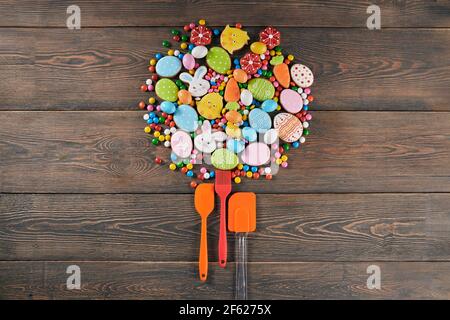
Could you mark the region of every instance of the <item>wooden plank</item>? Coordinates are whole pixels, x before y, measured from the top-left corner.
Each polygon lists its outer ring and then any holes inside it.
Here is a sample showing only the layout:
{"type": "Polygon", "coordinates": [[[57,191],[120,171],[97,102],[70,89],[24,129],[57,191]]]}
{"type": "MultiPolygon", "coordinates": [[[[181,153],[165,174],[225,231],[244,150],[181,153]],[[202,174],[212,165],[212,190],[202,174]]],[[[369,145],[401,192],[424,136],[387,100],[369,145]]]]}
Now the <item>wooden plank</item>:
{"type": "MultiPolygon", "coordinates": [[[[169,28],[117,28],[83,29],[78,32],[70,32],[64,29],[23,29],[11,28],[0,31],[0,70],[3,79],[0,83],[0,110],[135,110],[140,99],[147,100],[150,95],[141,93],[139,87],[150,75],[147,69],[148,62],[155,52],[162,50],[161,41],[169,36],[169,28]]],[[[450,111],[450,85],[450,31],[445,29],[417,30],[388,29],[377,32],[360,29],[311,29],[291,28],[281,30],[284,38],[283,46],[312,68],[317,78],[312,90],[316,98],[312,108],[322,110],[423,110],[450,111]]],[[[258,29],[250,29],[255,36],[258,29]]]]}
{"type": "MultiPolygon", "coordinates": [[[[233,265],[226,269],[210,268],[208,281],[204,284],[198,281],[197,263],[100,262],[15,262],[0,262],[0,298],[5,299],[191,299],[233,299],[234,269],[233,265]],[[66,285],[67,278],[66,269],[71,264],[77,264],[81,270],[81,290],[67,290],[66,285]]],[[[250,299],[449,299],[450,278],[448,277],[450,266],[449,262],[374,262],[346,263],[249,263],[248,280],[250,299]],[[367,289],[367,266],[376,264],[381,268],[381,289],[367,289]]]]}
{"type": "MultiPolygon", "coordinates": [[[[257,195],[257,231],[249,236],[249,261],[267,262],[280,261],[288,262],[311,261],[368,261],[372,260],[403,261],[450,260],[450,226],[448,215],[450,208],[450,198],[448,194],[367,194],[279,195],[257,195]]],[[[77,194],[41,195],[0,195],[0,260],[70,260],[121,261],[125,260],[144,261],[198,261],[200,220],[194,209],[192,195],[135,195],[131,194],[85,195],[77,194]]],[[[218,211],[209,217],[209,261],[217,261],[218,226],[218,211]]],[[[229,233],[230,261],[234,259],[234,235],[229,233]]]]}
{"type": "MultiPolygon", "coordinates": [[[[192,21],[196,21],[200,18],[206,18],[211,25],[219,25],[240,22],[247,26],[264,26],[268,24],[275,24],[283,26],[322,27],[349,27],[366,28],[366,21],[369,16],[366,12],[367,8],[370,4],[378,4],[381,9],[381,19],[382,27],[450,27],[450,19],[449,15],[450,7],[448,1],[422,1],[418,0],[398,1],[369,1],[334,0],[330,1],[308,0],[304,1],[292,0],[280,0],[260,2],[238,1],[228,1],[216,2],[209,0],[189,1],[152,0],[154,1],[130,0],[125,2],[117,0],[105,1],[78,0],[76,4],[80,7],[82,27],[95,26],[160,26],[183,25],[192,21]],[[233,12],[232,19],[229,12],[233,12]]],[[[0,26],[66,27],[66,8],[74,3],[70,1],[30,0],[17,1],[0,0],[0,11],[2,15],[0,19],[0,26]]]]}
{"type": "MultiPolygon", "coordinates": [[[[143,130],[142,112],[89,112],[0,112],[0,151],[2,158],[0,165],[0,192],[17,193],[190,193],[189,179],[178,172],[170,172],[166,165],[156,165],[153,160],[156,155],[168,160],[169,149],[153,146],[143,130]]],[[[260,193],[389,192],[450,192],[450,113],[368,112],[327,112],[315,112],[307,143],[299,149],[290,151],[289,168],[280,170],[271,183],[264,180],[245,181],[236,190],[256,191],[260,193]]]]}

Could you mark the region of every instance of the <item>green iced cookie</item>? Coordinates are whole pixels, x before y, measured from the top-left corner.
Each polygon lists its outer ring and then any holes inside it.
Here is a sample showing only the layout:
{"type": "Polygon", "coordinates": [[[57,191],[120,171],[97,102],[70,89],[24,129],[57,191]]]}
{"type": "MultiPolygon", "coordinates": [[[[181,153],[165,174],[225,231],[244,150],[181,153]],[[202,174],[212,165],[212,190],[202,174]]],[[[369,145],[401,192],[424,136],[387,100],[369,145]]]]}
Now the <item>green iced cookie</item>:
{"type": "Polygon", "coordinates": [[[281,55],[277,56],[275,56],[270,60],[270,64],[275,66],[276,65],[280,64],[284,62],[284,57],[281,55]]]}
{"type": "Polygon", "coordinates": [[[271,82],[268,80],[260,78],[255,78],[251,80],[250,80],[248,84],[248,89],[252,94],[254,99],[258,100],[259,101],[264,101],[270,99],[274,96],[275,92],[275,89],[271,82]]]}
{"type": "Polygon", "coordinates": [[[220,149],[215,150],[211,157],[211,162],[214,167],[221,170],[230,170],[234,168],[238,165],[239,160],[237,155],[231,151],[227,149],[222,148],[220,149]]]}
{"type": "Polygon", "coordinates": [[[240,106],[237,102],[228,102],[225,106],[226,109],[229,110],[237,110],[241,107],[240,106]]]}
{"type": "Polygon", "coordinates": [[[206,57],[206,61],[209,67],[215,71],[221,74],[225,74],[231,67],[231,61],[230,57],[226,51],[223,48],[219,47],[212,47],[208,52],[207,56],[206,57]]]}
{"type": "Polygon", "coordinates": [[[166,78],[162,79],[161,79],[156,83],[155,90],[156,94],[160,99],[173,102],[177,101],[178,97],[177,95],[178,93],[178,88],[176,84],[171,80],[166,78]]]}

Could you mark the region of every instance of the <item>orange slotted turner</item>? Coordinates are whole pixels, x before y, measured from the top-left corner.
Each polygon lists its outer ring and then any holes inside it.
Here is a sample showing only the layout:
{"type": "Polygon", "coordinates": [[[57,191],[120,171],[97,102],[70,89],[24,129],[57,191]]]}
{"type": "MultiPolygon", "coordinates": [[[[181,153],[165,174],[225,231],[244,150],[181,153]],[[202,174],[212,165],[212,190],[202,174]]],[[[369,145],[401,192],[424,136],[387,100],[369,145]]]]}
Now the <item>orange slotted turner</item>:
{"type": "Polygon", "coordinates": [[[207,218],[209,214],[213,211],[214,207],[214,199],[215,195],[214,190],[214,184],[203,183],[203,184],[198,185],[195,191],[194,202],[196,210],[200,214],[201,218],[201,239],[200,243],[199,266],[199,272],[201,281],[206,281],[207,277],[208,269],[208,260],[207,237],[207,218]]]}
{"type": "Polygon", "coordinates": [[[247,300],[247,234],[256,230],[256,194],[249,192],[239,192],[232,195],[229,200],[228,207],[228,228],[230,232],[235,232],[236,241],[235,245],[236,265],[236,289],[235,296],[237,300],[247,300]]]}

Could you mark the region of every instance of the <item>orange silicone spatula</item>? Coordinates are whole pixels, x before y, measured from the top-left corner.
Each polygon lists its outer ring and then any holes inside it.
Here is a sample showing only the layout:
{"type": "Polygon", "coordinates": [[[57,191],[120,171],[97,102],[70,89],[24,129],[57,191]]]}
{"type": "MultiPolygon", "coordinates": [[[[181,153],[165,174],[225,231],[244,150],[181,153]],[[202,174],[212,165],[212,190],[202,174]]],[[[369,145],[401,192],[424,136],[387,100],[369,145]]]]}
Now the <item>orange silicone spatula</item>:
{"type": "Polygon", "coordinates": [[[201,239],[200,243],[199,266],[199,272],[201,281],[206,281],[207,277],[208,269],[208,260],[207,237],[207,218],[209,214],[213,211],[214,207],[214,184],[203,183],[203,184],[198,185],[195,191],[194,202],[196,210],[200,214],[201,218],[201,239]]]}
{"type": "Polygon", "coordinates": [[[228,230],[235,233],[236,241],[235,245],[236,273],[236,289],[235,296],[237,300],[247,300],[247,234],[256,230],[256,194],[249,192],[238,192],[231,196],[228,203],[228,230]]]}

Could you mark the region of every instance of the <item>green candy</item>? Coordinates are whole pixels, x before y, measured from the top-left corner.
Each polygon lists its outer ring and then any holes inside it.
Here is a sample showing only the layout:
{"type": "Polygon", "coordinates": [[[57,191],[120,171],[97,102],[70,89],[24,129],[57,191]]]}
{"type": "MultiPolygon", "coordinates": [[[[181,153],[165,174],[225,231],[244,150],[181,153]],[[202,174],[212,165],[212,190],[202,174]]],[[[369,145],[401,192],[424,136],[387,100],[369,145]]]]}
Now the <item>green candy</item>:
{"type": "Polygon", "coordinates": [[[237,155],[231,151],[227,149],[222,148],[220,149],[215,150],[211,157],[211,162],[214,167],[221,170],[230,170],[234,168],[238,165],[239,160],[237,155]]]}
{"type": "Polygon", "coordinates": [[[156,94],[160,99],[173,102],[177,101],[178,88],[176,84],[171,80],[166,78],[162,79],[161,79],[156,83],[155,90],[156,94]]]}
{"type": "Polygon", "coordinates": [[[285,58],[281,55],[277,56],[275,56],[270,60],[270,64],[275,66],[276,65],[283,63],[284,59],[285,58]]]}
{"type": "Polygon", "coordinates": [[[251,80],[250,80],[248,84],[248,89],[252,94],[255,100],[262,101],[272,99],[275,93],[275,89],[271,82],[268,80],[260,78],[255,78],[251,80]]]}
{"type": "Polygon", "coordinates": [[[231,67],[231,61],[230,57],[226,51],[223,48],[219,47],[212,47],[208,52],[207,56],[206,57],[206,61],[209,67],[215,71],[221,74],[225,74],[231,67]]]}

